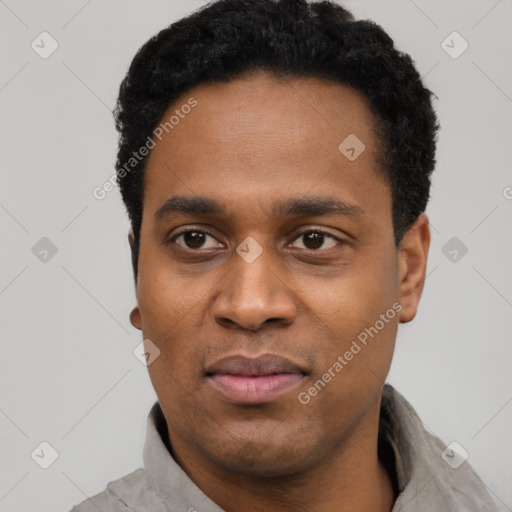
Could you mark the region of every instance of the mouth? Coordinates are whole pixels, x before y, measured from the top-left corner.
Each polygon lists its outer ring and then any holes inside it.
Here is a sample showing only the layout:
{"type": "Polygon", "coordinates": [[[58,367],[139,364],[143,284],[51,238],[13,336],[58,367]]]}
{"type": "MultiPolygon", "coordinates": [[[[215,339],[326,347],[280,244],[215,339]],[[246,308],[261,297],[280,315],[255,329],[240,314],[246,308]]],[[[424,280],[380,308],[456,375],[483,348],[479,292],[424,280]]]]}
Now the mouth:
{"type": "Polygon", "coordinates": [[[224,358],[207,368],[205,374],[208,382],[229,401],[246,404],[260,404],[274,401],[298,386],[308,374],[305,369],[285,358],[274,354],[264,354],[256,358],[251,358],[241,355],[236,355],[224,358]]]}

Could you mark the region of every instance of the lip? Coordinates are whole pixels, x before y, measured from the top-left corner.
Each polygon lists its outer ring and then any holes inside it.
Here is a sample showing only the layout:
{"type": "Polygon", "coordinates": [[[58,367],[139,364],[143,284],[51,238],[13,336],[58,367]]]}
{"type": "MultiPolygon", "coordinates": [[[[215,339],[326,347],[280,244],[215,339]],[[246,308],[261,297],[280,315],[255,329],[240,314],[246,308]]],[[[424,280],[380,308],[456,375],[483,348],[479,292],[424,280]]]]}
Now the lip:
{"type": "Polygon", "coordinates": [[[274,354],[267,353],[254,358],[238,354],[221,359],[206,369],[205,374],[209,383],[231,401],[248,404],[258,404],[271,402],[298,386],[307,375],[307,371],[301,366],[284,357],[274,354]]]}

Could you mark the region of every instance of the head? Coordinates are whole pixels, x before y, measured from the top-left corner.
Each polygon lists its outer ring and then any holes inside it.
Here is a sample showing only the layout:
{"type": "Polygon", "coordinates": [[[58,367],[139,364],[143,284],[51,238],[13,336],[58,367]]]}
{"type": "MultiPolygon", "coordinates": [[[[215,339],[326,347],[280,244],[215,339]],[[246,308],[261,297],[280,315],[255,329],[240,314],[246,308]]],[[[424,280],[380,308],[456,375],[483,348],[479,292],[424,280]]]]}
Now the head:
{"type": "Polygon", "coordinates": [[[303,0],[219,0],[161,31],[140,49],[122,83],[115,115],[120,141],[117,163],[118,180],[132,226],[129,236],[138,305],[131,321],[161,352],[148,369],[168,425],[171,442],[227,470],[265,476],[285,475],[307,469],[355,438],[364,438],[377,423],[381,391],[392,359],[398,324],[414,319],[422,291],[429,243],[428,219],[424,213],[429,197],[430,176],[435,164],[435,138],[438,127],[430,96],[409,56],[395,49],[392,39],[373,21],[356,21],[347,10],[331,2],[308,3],[303,0]],[[237,354],[253,357],[269,352],[287,358],[301,375],[294,387],[269,401],[242,403],[225,396],[211,381],[211,367],[221,358],[237,354]]]}

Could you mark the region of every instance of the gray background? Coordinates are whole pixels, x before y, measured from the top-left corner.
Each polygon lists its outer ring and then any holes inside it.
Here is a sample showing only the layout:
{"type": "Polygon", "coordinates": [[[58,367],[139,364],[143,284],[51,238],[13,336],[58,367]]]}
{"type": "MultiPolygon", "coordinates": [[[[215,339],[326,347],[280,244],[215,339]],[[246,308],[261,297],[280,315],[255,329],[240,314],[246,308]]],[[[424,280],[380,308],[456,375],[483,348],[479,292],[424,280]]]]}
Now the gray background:
{"type": "MultiPolygon", "coordinates": [[[[120,82],[137,49],[153,34],[204,2],[176,0],[44,1],[0,0],[2,69],[0,74],[1,162],[0,218],[2,245],[0,292],[2,338],[0,414],[1,444],[0,511],[63,511],[104,489],[107,483],[141,467],[147,414],[156,399],[146,369],[132,354],[142,335],[129,324],[128,315],[135,303],[127,236],[129,225],[117,189],[100,202],[91,193],[113,174],[117,140],[111,113],[120,82]],[[40,468],[30,455],[45,440],[58,451],[58,459],[47,469],[40,468]],[[30,47],[43,30],[49,32],[60,46],[45,60],[30,47]],[[45,236],[57,247],[57,253],[44,255],[37,244],[45,236]]],[[[512,386],[511,327],[512,299],[510,218],[512,207],[512,69],[512,0],[448,1],[407,0],[363,1],[343,1],[358,17],[373,19],[389,32],[399,48],[412,56],[428,87],[438,95],[435,105],[442,125],[438,146],[438,166],[433,178],[432,198],[427,210],[433,227],[427,281],[419,313],[412,323],[401,326],[389,381],[414,405],[427,426],[448,444],[455,440],[469,452],[469,459],[503,510],[512,510],[511,465],[512,386]],[[458,59],[446,54],[441,43],[456,30],[470,46],[458,59]]],[[[448,38],[452,53],[461,49],[462,40],[448,38]]]]}

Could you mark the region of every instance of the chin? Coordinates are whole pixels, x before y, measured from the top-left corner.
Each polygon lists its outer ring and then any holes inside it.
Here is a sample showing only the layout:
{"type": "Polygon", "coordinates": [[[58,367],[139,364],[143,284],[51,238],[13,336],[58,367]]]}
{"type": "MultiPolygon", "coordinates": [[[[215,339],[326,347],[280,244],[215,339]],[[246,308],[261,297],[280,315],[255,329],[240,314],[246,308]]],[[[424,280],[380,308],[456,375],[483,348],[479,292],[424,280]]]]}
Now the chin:
{"type": "Polygon", "coordinates": [[[241,475],[262,478],[286,477],[306,470],[310,462],[308,454],[319,452],[313,447],[306,445],[305,440],[291,433],[283,431],[277,436],[267,435],[263,437],[260,433],[253,436],[244,436],[222,437],[216,445],[208,444],[206,456],[216,464],[222,467],[227,471],[241,475]]]}
{"type": "Polygon", "coordinates": [[[234,473],[242,476],[263,479],[268,478],[289,477],[302,472],[305,468],[302,467],[301,460],[287,458],[283,458],[282,455],[268,456],[272,454],[264,456],[260,453],[246,454],[242,457],[240,455],[233,457],[227,454],[221,454],[224,456],[214,459],[216,463],[230,473],[234,473]]]}

